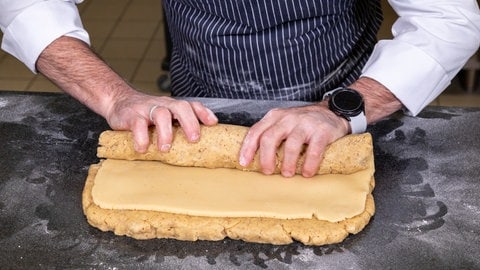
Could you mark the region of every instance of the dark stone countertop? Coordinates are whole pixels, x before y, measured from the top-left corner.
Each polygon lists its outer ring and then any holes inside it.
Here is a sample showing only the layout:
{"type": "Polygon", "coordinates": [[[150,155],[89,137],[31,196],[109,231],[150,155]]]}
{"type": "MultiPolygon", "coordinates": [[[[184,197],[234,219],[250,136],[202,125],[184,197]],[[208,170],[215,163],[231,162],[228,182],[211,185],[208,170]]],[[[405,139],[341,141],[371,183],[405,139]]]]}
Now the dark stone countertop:
{"type": "MultiPolygon", "coordinates": [[[[282,269],[480,269],[480,109],[428,107],[417,118],[397,114],[368,128],[374,137],[376,172],[376,187],[374,191],[377,212],[365,230],[339,244],[317,247],[309,247],[298,243],[282,246],[247,243],[235,240],[186,242],[162,239],[150,240],[136,240],[102,232],[88,225],[81,209],[81,195],[89,165],[98,162],[96,151],[98,135],[108,127],[103,119],[66,95],[10,92],[0,92],[0,230],[0,269],[38,268],[151,269],[224,269],[228,268],[249,269],[259,268],[282,269]]],[[[271,107],[302,105],[294,102],[262,102],[201,99],[213,109],[224,123],[250,125],[271,107]]]]}

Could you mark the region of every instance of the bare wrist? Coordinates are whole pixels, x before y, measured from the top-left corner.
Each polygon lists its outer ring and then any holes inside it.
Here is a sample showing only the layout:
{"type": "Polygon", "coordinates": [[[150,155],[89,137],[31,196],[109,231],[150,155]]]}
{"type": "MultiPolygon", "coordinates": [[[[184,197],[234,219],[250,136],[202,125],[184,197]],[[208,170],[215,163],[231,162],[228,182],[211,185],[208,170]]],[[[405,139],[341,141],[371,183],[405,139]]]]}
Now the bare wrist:
{"type": "Polygon", "coordinates": [[[350,124],[347,119],[334,113],[333,111],[329,109],[328,100],[324,100],[317,104],[324,110],[329,119],[331,119],[338,123],[337,126],[340,126],[344,132],[344,134],[349,134],[351,133],[351,129],[350,124]]]}

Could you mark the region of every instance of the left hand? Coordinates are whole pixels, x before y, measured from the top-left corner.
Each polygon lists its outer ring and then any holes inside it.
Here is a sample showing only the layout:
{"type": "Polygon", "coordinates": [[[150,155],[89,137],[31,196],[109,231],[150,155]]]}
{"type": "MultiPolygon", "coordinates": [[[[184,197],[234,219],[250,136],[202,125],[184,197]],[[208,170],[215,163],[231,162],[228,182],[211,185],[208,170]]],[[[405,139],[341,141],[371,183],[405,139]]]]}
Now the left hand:
{"type": "Polygon", "coordinates": [[[149,144],[149,134],[148,127],[154,125],[157,132],[157,145],[159,151],[169,152],[173,138],[173,132],[172,121],[177,120],[184,132],[186,137],[189,142],[197,142],[200,138],[200,123],[209,126],[217,124],[218,119],[212,111],[199,102],[190,102],[179,100],[165,96],[151,96],[129,89],[124,89],[121,95],[117,95],[112,101],[109,107],[110,109],[105,117],[111,128],[117,130],[128,130],[132,131],[134,140],[134,147],[137,152],[144,153],[147,151],[149,144]]]}
{"type": "Polygon", "coordinates": [[[326,102],[322,102],[315,105],[281,109],[274,109],[268,112],[261,120],[251,127],[244,140],[240,153],[240,165],[247,166],[251,163],[257,150],[259,151],[259,160],[263,174],[273,174],[276,164],[276,150],[284,142],[284,158],[281,162],[281,172],[283,176],[290,177],[294,175],[296,171],[297,164],[303,145],[307,144],[307,149],[305,153],[305,161],[302,170],[303,177],[311,177],[315,175],[319,168],[326,146],[349,133],[349,125],[346,119],[341,118],[329,110],[326,102]]]}

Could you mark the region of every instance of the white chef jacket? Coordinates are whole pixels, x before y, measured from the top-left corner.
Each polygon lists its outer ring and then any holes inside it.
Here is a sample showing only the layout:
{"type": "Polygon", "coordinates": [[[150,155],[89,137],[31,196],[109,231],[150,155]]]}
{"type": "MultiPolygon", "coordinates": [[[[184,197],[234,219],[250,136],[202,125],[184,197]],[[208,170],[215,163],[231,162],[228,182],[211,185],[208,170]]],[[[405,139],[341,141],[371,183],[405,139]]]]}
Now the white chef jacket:
{"type": "Polygon", "coordinates": [[[80,39],[90,45],[89,35],[83,27],[76,5],[84,0],[0,0],[0,28],[3,33],[3,38],[1,48],[22,61],[31,71],[36,72],[35,64],[41,52],[52,42],[62,36],[68,36],[80,39]]]}
{"type": "MultiPolygon", "coordinates": [[[[476,0],[388,0],[391,5],[400,17],[392,27],[393,39],[379,41],[363,70],[363,76],[371,77],[386,86],[404,105],[414,115],[418,113],[441,93],[480,45],[480,12],[476,0]]],[[[2,45],[2,49],[18,58],[34,72],[36,60],[45,47],[59,37],[65,35],[77,38],[89,43],[89,37],[82,25],[75,3],[79,3],[83,0],[0,0],[0,27],[4,34],[2,45]]]]}
{"type": "Polygon", "coordinates": [[[393,40],[385,40],[379,41],[363,70],[363,76],[368,76],[378,81],[388,88],[403,104],[413,116],[417,114],[441,93],[479,47],[480,43],[480,12],[476,0],[389,0],[389,2],[399,16],[392,28],[393,40]]]}

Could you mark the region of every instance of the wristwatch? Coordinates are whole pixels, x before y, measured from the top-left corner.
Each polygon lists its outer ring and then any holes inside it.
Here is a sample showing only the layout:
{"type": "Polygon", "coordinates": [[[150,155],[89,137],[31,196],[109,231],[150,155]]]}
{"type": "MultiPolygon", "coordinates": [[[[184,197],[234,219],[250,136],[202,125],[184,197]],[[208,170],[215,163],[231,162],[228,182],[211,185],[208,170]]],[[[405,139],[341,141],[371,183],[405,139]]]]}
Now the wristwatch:
{"type": "Polygon", "coordinates": [[[349,122],[351,129],[351,133],[354,134],[362,133],[366,131],[367,123],[365,112],[364,103],[363,98],[361,94],[355,90],[349,88],[345,88],[341,87],[330,91],[324,94],[323,98],[324,100],[328,99],[328,105],[329,109],[337,115],[344,118],[349,122]]]}

